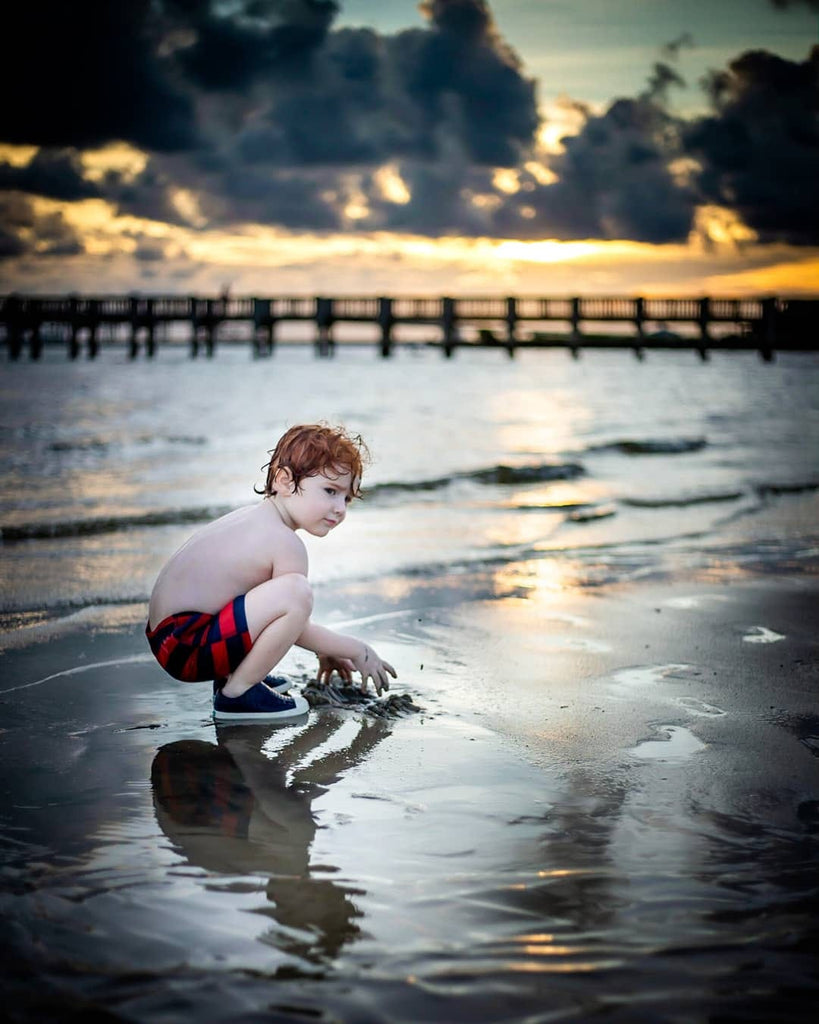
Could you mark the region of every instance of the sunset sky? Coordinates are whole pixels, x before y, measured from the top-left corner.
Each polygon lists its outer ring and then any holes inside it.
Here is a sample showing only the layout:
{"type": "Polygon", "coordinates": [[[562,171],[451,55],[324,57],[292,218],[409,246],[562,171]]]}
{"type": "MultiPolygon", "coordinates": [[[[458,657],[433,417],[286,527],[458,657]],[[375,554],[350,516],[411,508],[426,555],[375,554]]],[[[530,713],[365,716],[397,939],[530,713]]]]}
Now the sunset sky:
{"type": "Polygon", "coordinates": [[[431,0],[421,3],[380,0],[9,0],[0,16],[6,48],[0,116],[0,291],[114,293],[118,292],[273,294],[819,294],[819,0],[431,0]]]}

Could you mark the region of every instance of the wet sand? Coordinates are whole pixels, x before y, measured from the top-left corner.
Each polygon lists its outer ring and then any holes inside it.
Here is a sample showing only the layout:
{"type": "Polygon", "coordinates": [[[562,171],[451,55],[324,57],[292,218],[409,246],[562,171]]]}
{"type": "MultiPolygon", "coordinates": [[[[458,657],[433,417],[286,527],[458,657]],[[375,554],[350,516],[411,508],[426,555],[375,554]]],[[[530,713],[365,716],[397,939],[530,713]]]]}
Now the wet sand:
{"type": "MultiPolygon", "coordinates": [[[[573,590],[543,576],[543,562],[511,567],[503,577],[417,581],[403,593],[334,593],[323,600],[329,625],[342,605],[354,611],[357,630],[400,669],[397,691],[410,693],[423,711],[384,722],[359,710],[322,709],[290,727],[219,727],[210,720],[210,687],[175,684],[146,655],[138,606],[80,630],[19,632],[2,656],[2,965],[10,1020],[122,1019],[132,1021],[560,1021],[808,1021],[815,1013],[819,845],[819,713],[817,709],[819,581],[814,577],[729,575],[573,590]]],[[[306,673],[311,662],[296,655],[289,668],[306,673]]]]}

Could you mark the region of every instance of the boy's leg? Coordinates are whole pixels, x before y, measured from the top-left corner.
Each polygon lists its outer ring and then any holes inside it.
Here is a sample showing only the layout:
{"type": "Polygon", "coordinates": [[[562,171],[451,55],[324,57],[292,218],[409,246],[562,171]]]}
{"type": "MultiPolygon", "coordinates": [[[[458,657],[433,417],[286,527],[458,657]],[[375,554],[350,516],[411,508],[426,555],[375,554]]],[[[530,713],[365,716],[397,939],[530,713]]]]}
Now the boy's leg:
{"type": "Polygon", "coordinates": [[[228,678],[221,690],[226,697],[236,698],[261,681],[284,656],[304,630],[312,611],[312,594],[309,584],[303,575],[291,573],[266,581],[245,594],[245,615],[253,646],[237,668],[228,678]]]}

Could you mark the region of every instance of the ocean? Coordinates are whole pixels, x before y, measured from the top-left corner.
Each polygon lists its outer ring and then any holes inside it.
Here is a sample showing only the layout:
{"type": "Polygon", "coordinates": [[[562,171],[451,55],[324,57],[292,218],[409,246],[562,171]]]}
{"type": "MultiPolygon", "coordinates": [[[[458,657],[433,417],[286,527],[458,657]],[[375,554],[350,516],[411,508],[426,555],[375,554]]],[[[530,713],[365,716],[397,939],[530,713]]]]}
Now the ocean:
{"type": "Polygon", "coordinates": [[[222,348],[215,359],[190,360],[181,350],[163,350],[155,361],[128,362],[122,352],[108,352],[97,361],[70,362],[54,351],[44,363],[4,363],[0,380],[3,415],[0,451],[2,621],[10,630],[92,609],[102,616],[115,607],[145,602],[163,560],[200,522],[254,500],[268,451],[287,426],[302,422],[342,423],[365,438],[372,452],[363,501],[356,503],[339,535],[310,547],[314,584],[390,577],[426,579],[482,566],[537,561],[559,566],[579,587],[730,563],[807,569],[816,562],[819,476],[819,357],[783,354],[771,365],[750,354],[717,353],[704,365],[693,354],[657,353],[640,362],[624,352],[589,353],[576,362],[561,352],[521,352],[514,361],[494,350],[465,351],[449,362],[430,349],[402,350],[385,362],[368,349],[341,349],[333,360],[316,360],[309,348],[291,347],[266,360],[252,360],[246,350],[222,348]]]}
{"type": "MultiPolygon", "coordinates": [[[[296,345],[255,361],[247,350],[222,345],[210,361],[165,347],[152,363],[108,349],[92,362],[47,349],[42,361],[0,364],[0,582],[0,974],[11,1021],[105,1020],[354,1024],[511,1024],[603,1020],[608,1024],[694,1024],[721,1021],[804,1024],[816,1015],[819,904],[819,635],[819,354],[783,354],[767,364],[751,353],[659,353],[589,352],[576,361],[561,351],[460,350],[450,361],[426,347],[401,348],[387,361],[368,348],[340,346],[331,360],[296,345]],[[363,436],[372,452],[362,498],[327,539],[307,538],[317,621],[364,638],[399,670],[392,692],[413,702],[389,717],[382,701],[331,702],[290,727],[213,726],[210,685],[182,685],[164,675],[148,653],[143,634],[148,595],[163,562],[203,521],[254,500],[268,452],[288,425],[315,421],[340,423],[363,436]]],[[[283,666],[301,685],[315,669],[314,656],[294,650],[283,666]]]]}

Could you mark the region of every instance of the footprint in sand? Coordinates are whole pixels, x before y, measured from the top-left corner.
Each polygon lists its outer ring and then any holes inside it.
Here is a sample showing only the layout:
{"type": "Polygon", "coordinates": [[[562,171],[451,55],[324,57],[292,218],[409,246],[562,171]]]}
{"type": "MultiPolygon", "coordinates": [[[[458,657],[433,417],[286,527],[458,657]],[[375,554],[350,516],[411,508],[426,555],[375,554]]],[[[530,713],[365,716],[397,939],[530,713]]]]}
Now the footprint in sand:
{"type": "Polygon", "coordinates": [[[619,670],[614,673],[610,687],[616,692],[626,692],[635,689],[656,684],[667,679],[685,679],[699,676],[701,672],[691,665],[679,663],[673,663],[662,665],[637,666],[619,670]]]}
{"type": "Polygon", "coordinates": [[[742,640],[749,643],[764,644],[774,643],[785,639],[785,636],[763,626],[753,626],[742,636],[742,640]]]}
{"type": "Polygon", "coordinates": [[[727,714],[724,710],[716,706],[707,703],[696,698],[686,697],[674,698],[676,704],[691,714],[704,717],[718,717],[727,714]]]}
{"type": "Polygon", "coordinates": [[[678,726],[664,725],[658,727],[659,731],[664,734],[665,738],[656,740],[648,740],[640,743],[628,751],[635,757],[646,760],[682,760],[704,749],[705,745],[687,729],[678,726]]]}

